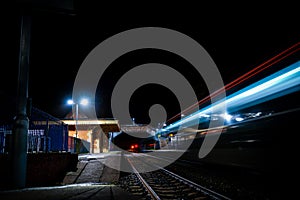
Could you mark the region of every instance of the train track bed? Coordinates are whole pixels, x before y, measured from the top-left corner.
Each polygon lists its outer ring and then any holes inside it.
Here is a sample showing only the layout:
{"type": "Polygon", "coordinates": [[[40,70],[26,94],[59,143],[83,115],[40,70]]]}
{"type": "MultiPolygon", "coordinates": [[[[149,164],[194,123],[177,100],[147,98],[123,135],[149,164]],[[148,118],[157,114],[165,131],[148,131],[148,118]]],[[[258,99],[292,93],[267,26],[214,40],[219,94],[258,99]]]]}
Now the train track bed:
{"type": "Polygon", "coordinates": [[[174,163],[173,163],[165,168],[196,183],[200,183],[207,188],[212,189],[229,197],[233,199],[272,199],[278,195],[274,194],[270,194],[272,189],[268,181],[268,177],[262,177],[262,175],[235,167],[231,168],[223,166],[216,166],[201,164],[197,164],[193,163],[184,160],[180,160],[174,163]]]}
{"type": "Polygon", "coordinates": [[[125,173],[123,172],[119,180],[119,186],[128,191],[140,199],[178,199],[182,200],[187,199],[201,200],[208,199],[206,200],[215,199],[213,200],[222,199],[230,199],[222,195],[206,188],[200,185],[194,183],[169,171],[162,168],[162,169],[150,172],[140,173],[135,169],[135,165],[140,167],[145,163],[136,163],[136,160],[134,163],[128,159],[128,161],[131,165],[133,169],[133,173],[125,173]]]}

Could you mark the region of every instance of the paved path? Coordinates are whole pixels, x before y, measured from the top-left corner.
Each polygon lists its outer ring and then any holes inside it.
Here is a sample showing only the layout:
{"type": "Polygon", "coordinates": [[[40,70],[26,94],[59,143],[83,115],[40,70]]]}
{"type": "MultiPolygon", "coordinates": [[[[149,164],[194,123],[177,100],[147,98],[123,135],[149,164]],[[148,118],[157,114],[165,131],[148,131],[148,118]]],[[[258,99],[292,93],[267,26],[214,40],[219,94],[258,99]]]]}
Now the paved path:
{"type": "Polygon", "coordinates": [[[100,176],[101,176],[103,171],[103,167],[104,167],[100,160],[91,160],[85,165],[84,169],[81,173],[79,177],[77,178],[76,183],[87,183],[85,182],[99,183],[100,181],[100,176]]]}
{"type": "Polygon", "coordinates": [[[65,177],[63,181],[63,185],[78,183],[105,183],[113,184],[117,182],[119,178],[120,161],[121,159],[120,154],[116,153],[105,153],[101,154],[90,154],[79,156],[79,160],[77,166],[77,172],[69,172],[65,177]]]}
{"type": "Polygon", "coordinates": [[[104,200],[108,199],[119,200],[128,199],[132,200],[136,199],[135,197],[123,190],[115,184],[119,178],[119,173],[118,169],[120,168],[120,154],[116,153],[104,153],[102,154],[88,154],[79,156],[79,160],[77,166],[77,172],[68,172],[63,181],[62,186],[44,187],[28,188],[17,190],[0,191],[0,199],[7,200],[15,199],[18,200],[28,199],[37,200],[44,200],[48,199],[59,200],[92,199],[99,199],[104,200]],[[112,166],[108,168],[106,165],[112,166]]]}
{"type": "Polygon", "coordinates": [[[130,200],[133,199],[133,200],[137,199],[117,186],[113,185],[108,185],[86,184],[75,184],[73,185],[62,186],[54,187],[28,188],[20,190],[2,191],[0,193],[0,199],[7,200],[79,200],[84,199],[91,200],[95,199],[108,200],[116,200],[120,199],[121,200],[126,199],[130,200]]]}

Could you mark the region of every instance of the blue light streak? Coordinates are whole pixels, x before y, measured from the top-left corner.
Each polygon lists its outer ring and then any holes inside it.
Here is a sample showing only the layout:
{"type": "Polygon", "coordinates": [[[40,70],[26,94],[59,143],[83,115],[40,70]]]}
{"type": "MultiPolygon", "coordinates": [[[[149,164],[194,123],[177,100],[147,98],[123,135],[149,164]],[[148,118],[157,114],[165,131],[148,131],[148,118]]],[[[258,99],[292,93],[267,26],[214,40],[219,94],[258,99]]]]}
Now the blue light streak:
{"type": "Polygon", "coordinates": [[[267,77],[240,90],[217,102],[213,104],[203,108],[196,112],[191,114],[172,124],[158,131],[158,133],[174,131],[209,120],[208,116],[212,114],[226,115],[226,113],[220,113],[222,105],[226,104],[227,112],[234,112],[246,108],[268,101],[300,90],[300,61],[295,63],[267,77]]]}

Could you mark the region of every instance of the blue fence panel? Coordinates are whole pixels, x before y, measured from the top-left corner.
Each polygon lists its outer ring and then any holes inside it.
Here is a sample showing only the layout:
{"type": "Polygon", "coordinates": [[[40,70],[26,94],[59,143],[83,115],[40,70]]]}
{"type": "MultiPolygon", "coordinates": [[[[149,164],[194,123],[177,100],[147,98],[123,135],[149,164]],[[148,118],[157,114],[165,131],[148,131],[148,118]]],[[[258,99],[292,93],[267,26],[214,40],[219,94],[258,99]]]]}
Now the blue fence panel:
{"type": "Polygon", "coordinates": [[[5,141],[5,137],[4,132],[0,131],[0,153],[4,153],[5,141]]]}
{"type": "Polygon", "coordinates": [[[67,127],[62,125],[50,125],[48,135],[50,139],[51,137],[51,146],[50,151],[67,151],[68,149],[68,134],[67,127]]]}

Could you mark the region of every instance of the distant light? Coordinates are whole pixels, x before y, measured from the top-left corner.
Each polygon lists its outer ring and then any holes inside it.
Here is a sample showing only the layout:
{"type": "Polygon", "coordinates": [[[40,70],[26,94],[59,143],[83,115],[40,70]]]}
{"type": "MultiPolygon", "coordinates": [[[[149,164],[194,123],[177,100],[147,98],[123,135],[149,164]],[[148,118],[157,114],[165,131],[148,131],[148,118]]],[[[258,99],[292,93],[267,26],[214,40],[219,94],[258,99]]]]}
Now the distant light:
{"type": "Polygon", "coordinates": [[[235,120],[239,122],[245,120],[241,117],[236,117],[235,120]]]}
{"type": "Polygon", "coordinates": [[[69,105],[73,105],[74,103],[74,101],[72,100],[68,100],[67,103],[69,105]]]}
{"type": "Polygon", "coordinates": [[[167,126],[166,122],[165,124],[164,122],[163,126],[167,126]]]}
{"type": "Polygon", "coordinates": [[[200,114],[200,117],[206,117],[206,118],[210,117],[210,115],[203,113],[205,114],[200,114]]]}
{"type": "Polygon", "coordinates": [[[88,103],[89,103],[87,99],[82,99],[80,103],[82,105],[88,105],[88,103]]]}
{"type": "Polygon", "coordinates": [[[181,117],[184,117],[186,115],[182,114],[181,113],[181,117]]]}
{"type": "Polygon", "coordinates": [[[255,114],[255,117],[259,116],[263,113],[261,112],[259,112],[255,114]]]}
{"type": "Polygon", "coordinates": [[[230,121],[232,118],[232,116],[227,113],[224,114],[224,119],[228,121],[230,121]]]}

